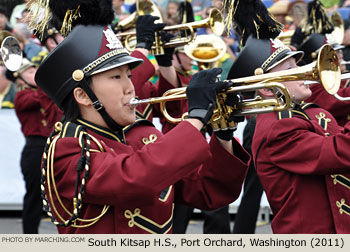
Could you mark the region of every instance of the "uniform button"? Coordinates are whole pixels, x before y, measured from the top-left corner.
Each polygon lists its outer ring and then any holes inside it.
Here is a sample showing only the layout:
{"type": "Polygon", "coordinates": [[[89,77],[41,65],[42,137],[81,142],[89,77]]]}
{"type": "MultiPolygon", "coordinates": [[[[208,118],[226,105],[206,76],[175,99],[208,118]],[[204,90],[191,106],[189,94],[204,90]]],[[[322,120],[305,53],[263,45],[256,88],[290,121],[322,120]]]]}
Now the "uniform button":
{"type": "Polygon", "coordinates": [[[99,141],[103,144],[105,144],[103,140],[101,140],[99,141]]]}
{"type": "Polygon", "coordinates": [[[113,152],[114,152],[114,149],[112,148],[109,149],[113,152]]]}

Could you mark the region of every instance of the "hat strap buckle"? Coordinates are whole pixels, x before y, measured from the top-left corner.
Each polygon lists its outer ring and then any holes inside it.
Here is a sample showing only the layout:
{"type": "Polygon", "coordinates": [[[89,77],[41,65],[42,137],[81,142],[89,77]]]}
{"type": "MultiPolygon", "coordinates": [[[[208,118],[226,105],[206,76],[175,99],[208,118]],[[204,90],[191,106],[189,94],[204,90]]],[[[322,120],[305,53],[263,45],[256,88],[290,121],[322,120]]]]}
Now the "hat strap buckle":
{"type": "Polygon", "coordinates": [[[103,108],[103,107],[102,103],[98,100],[97,100],[92,103],[92,104],[94,108],[98,111],[103,108]]]}

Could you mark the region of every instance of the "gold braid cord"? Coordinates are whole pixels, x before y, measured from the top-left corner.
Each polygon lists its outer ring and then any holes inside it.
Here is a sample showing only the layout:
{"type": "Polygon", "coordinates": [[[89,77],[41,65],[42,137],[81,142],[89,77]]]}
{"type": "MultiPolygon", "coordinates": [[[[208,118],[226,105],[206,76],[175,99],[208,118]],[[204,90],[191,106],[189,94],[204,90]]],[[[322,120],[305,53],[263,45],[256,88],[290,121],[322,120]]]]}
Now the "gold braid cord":
{"type": "MultiPolygon", "coordinates": [[[[28,3],[28,7],[30,10],[30,14],[28,18],[29,26],[35,31],[41,39],[44,33],[47,28],[50,21],[52,17],[52,12],[49,6],[50,0],[33,0],[28,3]]],[[[67,10],[60,30],[61,35],[65,37],[70,33],[72,29],[72,25],[73,21],[80,17],[80,5],[75,9],[67,10]]]]}
{"type": "Polygon", "coordinates": [[[33,1],[29,1],[27,5],[29,10],[30,10],[30,15],[28,15],[29,26],[38,33],[41,39],[43,35],[45,30],[47,29],[48,23],[50,21],[51,17],[51,11],[49,5],[50,0],[31,0],[33,1]]]}
{"type": "MultiPolygon", "coordinates": [[[[91,226],[97,222],[108,210],[110,206],[104,205],[100,215],[90,219],[84,219],[78,218],[78,215],[82,207],[82,203],[78,204],[78,202],[82,202],[82,193],[80,192],[78,193],[77,198],[73,198],[73,213],[70,212],[63,203],[60,196],[56,186],[54,175],[54,155],[57,141],[60,139],[62,130],[62,123],[56,123],[55,128],[55,133],[48,138],[47,143],[43,157],[42,182],[41,188],[44,207],[46,210],[48,215],[53,223],[58,226],[70,226],[76,228],[83,228],[91,226]],[[58,211],[56,206],[53,200],[53,191],[61,207],[71,218],[70,220],[65,220],[58,211]],[[56,220],[52,213],[51,208],[52,208],[58,218],[61,222],[56,220]],[[87,224],[82,224],[80,225],[76,224],[76,221],[87,222],[87,224]],[[47,185],[48,191],[46,194],[45,185],[47,185]],[[50,197],[50,203],[47,197],[47,193],[50,197]],[[76,217],[71,217],[74,215],[76,217]],[[72,218],[74,218],[73,222],[72,218]]],[[[83,146],[85,153],[85,158],[90,159],[90,153],[89,149],[90,143],[90,139],[87,137],[86,142],[87,145],[85,149],[83,146]]],[[[87,136],[88,132],[80,132],[79,138],[79,142],[84,141],[83,138],[86,133],[87,136]]],[[[87,178],[84,176],[81,181],[80,187],[85,187],[87,178]]],[[[89,168],[89,163],[85,163],[84,170],[88,173],[90,166],[89,168]]],[[[101,145],[97,143],[100,149],[100,152],[104,151],[101,145]]],[[[97,140],[94,138],[90,138],[95,142],[97,140]]]]}
{"type": "Polygon", "coordinates": [[[237,10],[237,6],[239,5],[239,1],[241,0],[224,0],[223,6],[228,6],[227,9],[228,9],[227,14],[225,19],[225,23],[227,28],[227,35],[229,35],[229,31],[231,30],[233,26],[233,22],[235,14],[237,10]],[[237,4],[234,3],[237,2],[237,4]]]}
{"type": "Polygon", "coordinates": [[[80,15],[79,8],[80,10],[80,5],[74,10],[67,10],[65,17],[63,21],[62,26],[60,30],[60,34],[65,37],[69,34],[72,29],[72,22],[77,19],[80,15]]]}

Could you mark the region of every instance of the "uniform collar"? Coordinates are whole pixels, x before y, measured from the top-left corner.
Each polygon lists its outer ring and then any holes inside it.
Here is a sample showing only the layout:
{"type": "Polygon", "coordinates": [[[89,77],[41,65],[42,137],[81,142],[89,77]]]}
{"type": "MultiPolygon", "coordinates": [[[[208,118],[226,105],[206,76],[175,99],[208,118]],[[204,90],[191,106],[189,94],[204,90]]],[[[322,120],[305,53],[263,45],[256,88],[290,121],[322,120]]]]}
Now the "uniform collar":
{"type": "Polygon", "coordinates": [[[124,132],[117,133],[107,128],[99,126],[95,124],[85,120],[81,119],[76,119],[77,123],[82,125],[88,129],[89,130],[109,139],[118,141],[119,142],[125,143],[125,139],[124,132]]]}

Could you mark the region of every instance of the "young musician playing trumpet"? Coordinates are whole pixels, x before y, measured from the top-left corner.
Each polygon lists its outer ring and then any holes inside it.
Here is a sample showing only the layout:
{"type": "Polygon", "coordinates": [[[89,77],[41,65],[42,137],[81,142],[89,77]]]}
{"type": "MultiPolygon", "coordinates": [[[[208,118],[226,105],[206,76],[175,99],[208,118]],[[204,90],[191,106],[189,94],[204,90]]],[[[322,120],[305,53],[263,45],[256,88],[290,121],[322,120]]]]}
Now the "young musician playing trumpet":
{"type": "Polygon", "coordinates": [[[59,233],[171,233],[173,202],[180,202],[201,208],[215,208],[232,202],[239,194],[249,158],[238,143],[233,140],[226,141],[213,136],[209,145],[199,131],[210,118],[217,91],[222,86],[223,82],[215,82],[219,69],[214,69],[200,74],[194,78],[187,91],[190,118],[179,124],[173,131],[163,135],[146,121],[135,122],[135,108],[129,105],[130,100],[136,96],[131,80],[131,71],[143,61],[130,56],[117,39],[110,27],[97,25],[77,25],[61,44],[48,56],[40,66],[36,76],[37,83],[64,111],[66,119],[62,126],[58,124],[44,155],[43,165],[47,209],[52,214],[52,219],[58,226],[59,233]],[[57,191],[50,191],[51,183],[55,183],[57,191]],[[65,62],[59,70],[54,66],[60,62],[65,62]],[[93,222],[83,221],[96,217],[93,222]]]}
{"type": "MultiPolygon", "coordinates": [[[[348,153],[348,142],[350,141],[349,124],[346,124],[344,130],[339,126],[333,116],[327,111],[312,104],[302,104],[301,102],[311,96],[311,90],[305,85],[303,80],[294,80],[296,81],[283,82],[293,99],[294,108],[288,111],[257,115],[255,131],[252,148],[253,157],[257,171],[274,215],[272,227],[274,233],[349,233],[350,221],[349,204],[350,200],[347,185],[350,180],[350,161],[348,153]]],[[[302,52],[293,52],[278,40],[258,39],[251,37],[231,69],[232,73],[243,74],[247,76],[253,75],[257,68],[264,72],[276,72],[289,69],[296,68],[302,52]],[[248,55],[260,55],[253,62],[248,55]],[[246,69],[243,73],[238,69],[246,69]]],[[[264,99],[275,96],[270,89],[264,89],[259,91],[264,99]]]]}

